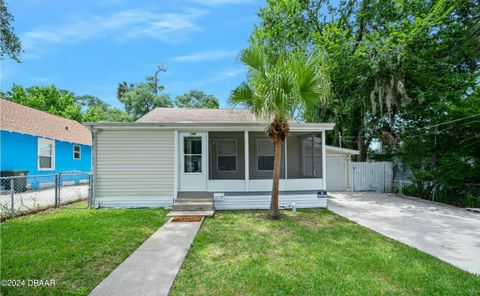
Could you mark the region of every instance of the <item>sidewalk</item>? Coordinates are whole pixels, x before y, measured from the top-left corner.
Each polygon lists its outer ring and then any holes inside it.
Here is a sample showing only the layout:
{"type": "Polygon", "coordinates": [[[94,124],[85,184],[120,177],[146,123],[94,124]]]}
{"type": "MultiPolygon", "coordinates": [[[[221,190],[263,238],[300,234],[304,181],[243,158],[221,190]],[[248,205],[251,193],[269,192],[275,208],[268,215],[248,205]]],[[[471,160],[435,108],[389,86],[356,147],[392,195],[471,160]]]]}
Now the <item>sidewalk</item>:
{"type": "Polygon", "coordinates": [[[200,228],[202,222],[171,222],[169,221],[158,230],[93,290],[90,294],[92,296],[123,295],[168,295],[170,289],[194,239],[200,228]]]}

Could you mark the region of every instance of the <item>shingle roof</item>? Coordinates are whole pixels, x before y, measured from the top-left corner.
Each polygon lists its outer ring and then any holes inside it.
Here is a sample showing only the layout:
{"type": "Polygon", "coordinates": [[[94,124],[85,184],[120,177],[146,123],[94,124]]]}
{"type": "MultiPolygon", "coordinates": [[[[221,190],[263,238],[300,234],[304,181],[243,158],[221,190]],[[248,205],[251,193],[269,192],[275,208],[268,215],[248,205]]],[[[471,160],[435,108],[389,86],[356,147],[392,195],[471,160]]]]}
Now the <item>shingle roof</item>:
{"type": "Polygon", "coordinates": [[[156,108],[139,119],[135,122],[144,123],[263,123],[266,121],[257,118],[247,111],[242,109],[200,109],[178,108],[156,108]]]}
{"type": "Polygon", "coordinates": [[[80,123],[28,107],[0,98],[0,129],[5,130],[19,132],[27,134],[42,136],[65,141],[75,143],[90,145],[92,144],[91,135],[90,131],[80,123]]]}

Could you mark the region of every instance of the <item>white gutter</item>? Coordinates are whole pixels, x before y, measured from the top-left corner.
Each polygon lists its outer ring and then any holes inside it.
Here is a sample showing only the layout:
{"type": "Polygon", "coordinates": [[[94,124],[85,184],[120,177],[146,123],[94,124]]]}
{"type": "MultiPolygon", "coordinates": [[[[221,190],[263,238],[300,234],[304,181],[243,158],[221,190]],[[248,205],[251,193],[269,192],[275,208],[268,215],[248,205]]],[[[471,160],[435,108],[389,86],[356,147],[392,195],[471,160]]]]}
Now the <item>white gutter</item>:
{"type": "MultiPolygon", "coordinates": [[[[193,123],[189,122],[181,123],[136,123],[112,122],[110,123],[85,123],[85,125],[93,129],[118,130],[140,129],[141,130],[147,129],[170,130],[176,129],[180,131],[260,131],[264,131],[267,124],[265,123],[193,123]]],[[[290,123],[290,131],[295,132],[313,132],[325,130],[333,130],[335,123],[290,123]]]]}

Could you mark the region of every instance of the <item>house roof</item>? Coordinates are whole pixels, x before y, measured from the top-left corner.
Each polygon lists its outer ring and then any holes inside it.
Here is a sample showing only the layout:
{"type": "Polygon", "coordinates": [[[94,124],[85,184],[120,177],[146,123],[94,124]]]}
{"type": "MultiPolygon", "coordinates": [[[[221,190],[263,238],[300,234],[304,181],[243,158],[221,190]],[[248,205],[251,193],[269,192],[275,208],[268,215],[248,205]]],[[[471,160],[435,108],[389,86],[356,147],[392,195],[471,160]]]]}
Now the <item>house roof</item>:
{"type": "Polygon", "coordinates": [[[332,146],[327,145],[325,146],[328,153],[329,152],[335,154],[339,154],[354,155],[358,155],[359,153],[359,151],[357,150],[345,148],[343,148],[332,146]]]}
{"type": "Polygon", "coordinates": [[[257,118],[247,110],[239,109],[202,109],[180,108],[156,108],[136,121],[139,123],[265,123],[266,121],[257,118]]]}
{"type": "Polygon", "coordinates": [[[77,121],[71,120],[18,104],[4,99],[0,99],[0,126],[1,130],[5,130],[46,137],[74,143],[90,145],[92,144],[91,134],[89,130],[77,121]]]}
{"type": "MultiPolygon", "coordinates": [[[[108,122],[86,123],[84,124],[94,129],[164,129],[194,130],[229,131],[238,130],[263,131],[268,121],[257,118],[247,110],[239,109],[201,109],[179,108],[156,108],[139,119],[135,122],[108,122]]],[[[294,121],[290,121],[290,130],[308,132],[324,130],[332,130],[334,127],[334,123],[299,123],[294,121]]]]}
{"type": "MultiPolygon", "coordinates": [[[[239,109],[201,109],[179,108],[156,108],[139,119],[135,122],[109,122],[85,123],[85,125],[95,129],[166,129],[195,130],[226,131],[240,130],[263,131],[268,121],[257,118],[247,110],[239,109]]],[[[299,123],[294,121],[290,121],[290,131],[301,131],[308,132],[324,130],[331,130],[335,127],[333,123],[299,123]]]]}

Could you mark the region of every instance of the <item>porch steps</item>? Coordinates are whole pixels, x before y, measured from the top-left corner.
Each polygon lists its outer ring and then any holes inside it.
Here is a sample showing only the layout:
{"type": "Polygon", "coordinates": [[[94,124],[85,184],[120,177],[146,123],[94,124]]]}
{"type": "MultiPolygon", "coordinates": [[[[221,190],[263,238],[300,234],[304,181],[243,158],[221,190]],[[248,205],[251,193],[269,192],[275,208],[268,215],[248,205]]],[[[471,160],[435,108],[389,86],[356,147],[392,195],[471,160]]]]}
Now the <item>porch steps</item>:
{"type": "Polygon", "coordinates": [[[181,201],[175,201],[175,202],[171,208],[175,211],[191,211],[202,210],[206,210],[210,211],[213,210],[213,201],[185,201],[179,200],[181,201]]]}
{"type": "Polygon", "coordinates": [[[209,192],[178,192],[177,197],[177,199],[189,198],[196,199],[212,199],[213,201],[213,193],[209,192]]]}
{"type": "Polygon", "coordinates": [[[215,211],[214,207],[213,194],[206,192],[179,192],[175,201],[172,207],[172,211],[167,215],[168,217],[183,216],[213,216],[215,211]]]}

